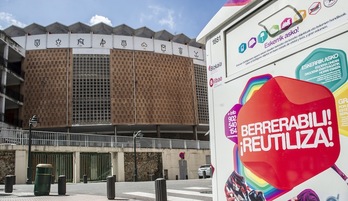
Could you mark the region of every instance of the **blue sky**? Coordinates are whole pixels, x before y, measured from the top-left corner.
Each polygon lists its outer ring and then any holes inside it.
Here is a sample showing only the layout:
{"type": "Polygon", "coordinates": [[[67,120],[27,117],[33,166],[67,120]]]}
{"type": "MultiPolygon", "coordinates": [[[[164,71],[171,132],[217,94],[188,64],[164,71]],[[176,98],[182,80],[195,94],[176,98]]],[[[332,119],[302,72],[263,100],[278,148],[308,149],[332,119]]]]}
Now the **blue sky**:
{"type": "Polygon", "coordinates": [[[202,29],[224,4],[228,0],[0,0],[0,29],[5,29],[12,25],[23,27],[36,23],[45,26],[58,22],[68,26],[77,22],[81,22],[86,24],[91,25],[101,22],[114,26],[125,24],[135,29],[145,26],[156,32],[164,29],[173,34],[178,34],[182,33],[191,38],[196,38],[202,29]]]}

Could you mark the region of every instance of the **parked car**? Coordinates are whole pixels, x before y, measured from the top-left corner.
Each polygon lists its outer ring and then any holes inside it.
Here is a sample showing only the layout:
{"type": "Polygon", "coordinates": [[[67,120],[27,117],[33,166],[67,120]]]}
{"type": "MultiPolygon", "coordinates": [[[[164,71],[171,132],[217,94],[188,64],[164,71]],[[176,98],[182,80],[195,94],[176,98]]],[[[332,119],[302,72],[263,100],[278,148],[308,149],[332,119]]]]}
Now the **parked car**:
{"type": "Polygon", "coordinates": [[[211,177],[211,169],[210,164],[203,164],[205,165],[201,165],[198,169],[198,176],[199,178],[203,178],[204,176],[203,177],[204,173],[202,172],[206,171],[205,172],[206,177],[211,177]]]}

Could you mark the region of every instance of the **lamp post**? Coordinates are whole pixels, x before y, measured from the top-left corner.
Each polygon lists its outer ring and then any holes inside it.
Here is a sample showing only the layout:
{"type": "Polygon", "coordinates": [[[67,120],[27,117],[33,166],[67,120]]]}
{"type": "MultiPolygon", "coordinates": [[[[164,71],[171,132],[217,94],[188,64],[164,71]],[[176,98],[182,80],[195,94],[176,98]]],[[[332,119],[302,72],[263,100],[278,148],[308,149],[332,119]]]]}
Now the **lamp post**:
{"type": "Polygon", "coordinates": [[[134,150],[134,182],[138,181],[137,180],[138,174],[137,169],[137,165],[136,150],[136,138],[139,137],[143,137],[143,133],[142,135],[141,130],[137,131],[139,132],[134,132],[133,135],[133,140],[134,146],[133,144],[134,150]]]}
{"type": "Polygon", "coordinates": [[[37,125],[38,119],[36,115],[33,115],[29,120],[29,131],[28,148],[28,152],[27,175],[27,179],[26,184],[32,184],[32,178],[31,161],[31,149],[32,137],[31,130],[33,126],[35,127],[37,125]]]}

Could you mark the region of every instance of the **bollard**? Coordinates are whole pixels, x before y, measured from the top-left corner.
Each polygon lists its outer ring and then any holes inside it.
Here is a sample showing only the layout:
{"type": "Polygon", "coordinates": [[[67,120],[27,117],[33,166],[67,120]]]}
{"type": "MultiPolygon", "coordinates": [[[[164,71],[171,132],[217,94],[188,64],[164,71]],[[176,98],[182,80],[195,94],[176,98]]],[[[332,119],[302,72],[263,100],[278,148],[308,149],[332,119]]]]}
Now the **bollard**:
{"type": "Polygon", "coordinates": [[[203,179],[207,178],[206,177],[206,171],[203,171],[203,179]]]}
{"type": "Polygon", "coordinates": [[[178,180],[178,175],[176,175],[176,180],[178,180]]]}
{"type": "Polygon", "coordinates": [[[187,180],[188,179],[188,175],[186,175],[185,179],[187,180]]]}
{"type": "Polygon", "coordinates": [[[167,201],[167,197],[166,180],[163,178],[159,178],[155,180],[155,187],[156,201],[167,201]]]}
{"type": "Polygon", "coordinates": [[[64,175],[60,175],[58,178],[58,195],[65,195],[66,193],[66,176],[64,175]]]}
{"type": "Polygon", "coordinates": [[[87,175],[83,175],[83,183],[87,183],[87,175]]]}
{"type": "Polygon", "coordinates": [[[113,175],[115,183],[116,183],[116,175],[113,175]]]}
{"type": "Polygon", "coordinates": [[[7,175],[5,178],[5,193],[12,193],[13,191],[13,179],[12,175],[7,175]]]}
{"type": "Polygon", "coordinates": [[[115,183],[114,176],[108,176],[107,179],[107,197],[109,200],[113,200],[115,197],[115,183]]]}
{"type": "Polygon", "coordinates": [[[53,174],[51,177],[51,184],[54,184],[55,180],[55,176],[53,174]]]}
{"type": "Polygon", "coordinates": [[[12,179],[12,184],[15,185],[16,183],[16,176],[15,175],[11,175],[11,176],[13,180],[12,179]]]}

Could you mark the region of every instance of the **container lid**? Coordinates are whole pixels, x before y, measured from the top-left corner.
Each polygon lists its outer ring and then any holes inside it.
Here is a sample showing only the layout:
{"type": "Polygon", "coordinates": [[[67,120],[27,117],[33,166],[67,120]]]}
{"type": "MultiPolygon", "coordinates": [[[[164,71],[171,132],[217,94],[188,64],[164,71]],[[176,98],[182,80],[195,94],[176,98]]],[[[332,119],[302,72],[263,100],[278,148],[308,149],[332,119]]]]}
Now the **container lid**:
{"type": "Polygon", "coordinates": [[[52,165],[50,164],[39,164],[35,167],[44,168],[52,168],[52,165]]]}

